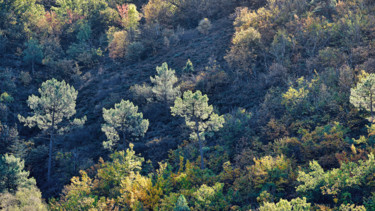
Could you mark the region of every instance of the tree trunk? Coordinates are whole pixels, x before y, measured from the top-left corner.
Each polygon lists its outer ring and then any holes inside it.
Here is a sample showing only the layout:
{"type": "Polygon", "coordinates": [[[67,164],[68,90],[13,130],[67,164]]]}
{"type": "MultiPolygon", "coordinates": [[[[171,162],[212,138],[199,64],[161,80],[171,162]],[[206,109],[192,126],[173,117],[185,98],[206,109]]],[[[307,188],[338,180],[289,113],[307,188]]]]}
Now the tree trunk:
{"type": "Polygon", "coordinates": [[[123,139],[124,149],[125,151],[127,147],[126,144],[126,137],[124,129],[123,131],[123,139]]]}
{"type": "Polygon", "coordinates": [[[371,119],[371,123],[372,123],[374,119],[373,108],[373,100],[372,102],[373,98],[372,100],[373,97],[371,92],[370,95],[370,105],[371,119]]]}
{"type": "Polygon", "coordinates": [[[34,75],[34,67],[35,63],[33,58],[32,63],[32,75],[34,75]]]}
{"type": "Polygon", "coordinates": [[[50,136],[49,153],[48,165],[47,180],[48,185],[50,185],[51,180],[51,176],[52,160],[53,143],[54,139],[54,129],[55,121],[54,123],[55,112],[53,112],[52,117],[52,130],[50,136]]]}
{"type": "Polygon", "coordinates": [[[201,160],[201,169],[204,169],[204,165],[203,154],[203,144],[199,134],[199,128],[197,120],[196,123],[196,131],[199,143],[200,152],[201,160]]]}
{"type": "Polygon", "coordinates": [[[52,132],[50,137],[49,152],[48,167],[47,179],[47,183],[50,184],[51,179],[51,175],[52,161],[52,157],[53,141],[53,134],[52,132]]]}
{"type": "Polygon", "coordinates": [[[204,165],[203,154],[203,144],[200,138],[199,132],[198,130],[197,134],[199,142],[200,151],[201,161],[201,169],[204,169],[204,165]]]}

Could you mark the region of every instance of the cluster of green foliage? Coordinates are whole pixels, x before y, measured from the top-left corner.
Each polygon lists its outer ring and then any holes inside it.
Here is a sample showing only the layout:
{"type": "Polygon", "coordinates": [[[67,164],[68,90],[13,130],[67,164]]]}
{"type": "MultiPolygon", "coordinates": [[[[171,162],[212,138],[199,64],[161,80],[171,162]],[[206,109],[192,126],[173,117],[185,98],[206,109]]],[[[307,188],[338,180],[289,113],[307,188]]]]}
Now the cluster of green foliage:
{"type": "Polygon", "coordinates": [[[79,209],[83,210],[92,209],[133,209],[131,210],[144,209],[179,210],[190,210],[190,207],[207,210],[227,209],[229,205],[223,193],[223,184],[218,182],[209,170],[202,170],[189,162],[181,158],[179,172],[173,172],[167,163],[159,163],[160,167],[146,176],[142,174],[145,164],[142,169],[143,158],[135,154],[132,143],[129,149],[125,151],[116,152],[110,156],[112,161],[107,162],[101,161],[88,172],[84,171],[80,172],[81,176],[72,178],[71,184],[65,187],[62,197],[58,200],[52,199],[50,203],[51,210],[70,209],[79,209]]]}
{"type": "Polygon", "coordinates": [[[107,110],[108,109],[103,108],[103,117],[106,123],[102,127],[102,131],[106,134],[108,141],[104,142],[103,144],[105,148],[112,149],[115,144],[120,140],[119,133],[122,134],[123,147],[126,148],[127,139],[127,135],[136,136],[142,136],[146,133],[149,124],[148,120],[143,120],[143,113],[137,113],[138,107],[134,106],[134,104],[129,101],[122,100],[119,104],[115,104],[115,108],[107,110]]]}
{"type": "Polygon", "coordinates": [[[36,186],[36,182],[34,178],[29,178],[29,172],[24,170],[24,161],[12,155],[5,154],[5,155],[0,157],[0,208],[3,210],[32,210],[43,211],[47,210],[47,205],[43,201],[41,197],[41,193],[36,186]]]}

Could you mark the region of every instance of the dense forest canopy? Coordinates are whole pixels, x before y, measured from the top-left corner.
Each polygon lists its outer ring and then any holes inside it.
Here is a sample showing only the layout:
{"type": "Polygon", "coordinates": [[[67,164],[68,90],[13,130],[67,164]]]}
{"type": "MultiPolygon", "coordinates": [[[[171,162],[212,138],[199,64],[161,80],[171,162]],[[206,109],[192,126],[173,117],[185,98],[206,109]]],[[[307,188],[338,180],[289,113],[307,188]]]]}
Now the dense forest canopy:
{"type": "Polygon", "coordinates": [[[375,209],[375,2],[371,0],[0,0],[0,210],[281,210],[347,210],[358,211],[375,209]]]}

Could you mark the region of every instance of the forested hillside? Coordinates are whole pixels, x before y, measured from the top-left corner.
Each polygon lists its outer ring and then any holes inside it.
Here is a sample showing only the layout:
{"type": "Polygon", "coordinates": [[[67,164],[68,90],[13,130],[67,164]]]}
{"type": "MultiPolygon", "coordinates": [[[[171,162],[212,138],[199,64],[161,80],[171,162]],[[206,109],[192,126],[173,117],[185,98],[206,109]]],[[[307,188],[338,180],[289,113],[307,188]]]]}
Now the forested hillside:
{"type": "Polygon", "coordinates": [[[375,2],[371,0],[0,0],[0,210],[258,210],[263,211],[316,210],[362,211],[375,209],[375,2]]]}

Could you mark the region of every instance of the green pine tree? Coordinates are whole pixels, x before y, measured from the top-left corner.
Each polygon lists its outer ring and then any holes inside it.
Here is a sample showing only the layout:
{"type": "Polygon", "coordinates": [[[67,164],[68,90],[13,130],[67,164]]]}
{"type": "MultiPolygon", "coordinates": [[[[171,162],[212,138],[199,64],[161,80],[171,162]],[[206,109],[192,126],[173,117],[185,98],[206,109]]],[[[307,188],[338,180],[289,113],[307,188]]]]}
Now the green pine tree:
{"type": "Polygon", "coordinates": [[[26,48],[27,47],[23,53],[24,54],[23,59],[24,62],[31,65],[32,70],[32,74],[34,73],[35,69],[35,64],[37,63],[41,63],[44,56],[43,55],[42,47],[38,42],[38,41],[34,39],[30,39],[26,44],[26,48]]]}
{"type": "Polygon", "coordinates": [[[33,116],[25,117],[18,115],[19,120],[26,126],[31,128],[36,126],[47,134],[49,135],[49,153],[47,179],[48,184],[51,180],[52,156],[54,139],[56,135],[66,133],[73,127],[82,126],[86,120],[86,116],[81,119],[75,119],[71,121],[71,117],[76,114],[75,105],[76,107],[76,100],[78,93],[75,89],[64,81],[60,82],[55,79],[45,81],[38,90],[41,97],[30,95],[27,101],[28,105],[33,111],[33,116]]]}
{"type": "Polygon", "coordinates": [[[223,116],[219,116],[219,115],[213,112],[213,106],[208,104],[208,99],[207,95],[203,95],[199,90],[195,92],[189,91],[183,93],[183,98],[177,98],[175,101],[175,106],[171,107],[171,111],[173,116],[180,116],[185,118],[186,125],[194,132],[191,135],[192,138],[199,141],[199,145],[201,158],[201,168],[204,169],[203,152],[203,147],[202,138],[204,141],[205,135],[212,135],[212,132],[217,131],[222,127],[225,121],[223,116]]]}
{"type": "Polygon", "coordinates": [[[117,143],[120,139],[120,134],[121,134],[124,147],[125,149],[128,141],[127,138],[128,135],[135,137],[144,136],[144,135],[148,129],[149,123],[148,119],[143,119],[143,114],[138,112],[138,107],[131,102],[127,100],[128,101],[121,100],[121,103],[115,104],[114,108],[108,109],[103,108],[103,117],[106,123],[102,125],[102,130],[105,134],[107,138],[107,141],[103,142],[104,147],[108,149],[112,149],[117,143]]]}
{"type": "Polygon", "coordinates": [[[178,79],[175,75],[175,70],[171,69],[168,68],[168,64],[167,63],[163,63],[161,67],[156,67],[157,75],[153,76],[155,77],[150,77],[151,81],[154,85],[152,89],[153,94],[155,95],[156,99],[167,104],[174,101],[176,97],[180,96],[180,87],[175,85],[178,81],[178,79]]]}
{"type": "Polygon", "coordinates": [[[195,70],[193,64],[189,58],[188,60],[184,68],[183,67],[183,72],[186,73],[193,73],[195,70]]]}
{"type": "Polygon", "coordinates": [[[0,193],[4,192],[8,192],[13,193],[17,191],[17,189],[22,188],[30,188],[35,186],[36,185],[36,181],[32,178],[28,178],[29,176],[29,172],[25,171],[24,170],[24,161],[12,155],[4,154],[6,155],[0,156],[0,193]]]}
{"type": "Polygon", "coordinates": [[[177,201],[173,210],[176,211],[190,211],[190,209],[187,202],[186,197],[185,199],[184,195],[180,195],[180,196],[177,201]]]}
{"type": "Polygon", "coordinates": [[[375,99],[375,74],[371,73],[364,78],[359,82],[358,82],[357,86],[351,89],[350,102],[352,104],[356,107],[359,108],[363,108],[371,113],[371,123],[374,119],[375,99]]]}
{"type": "Polygon", "coordinates": [[[6,155],[0,156],[0,210],[28,210],[47,211],[47,207],[42,198],[41,193],[36,186],[36,182],[34,178],[29,178],[29,172],[24,170],[24,161],[12,155],[4,154],[6,155]]]}

